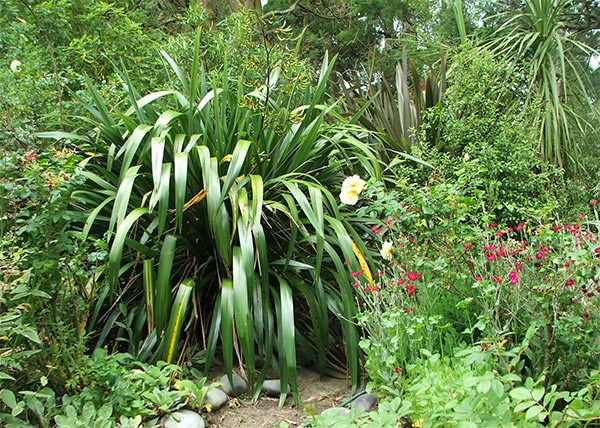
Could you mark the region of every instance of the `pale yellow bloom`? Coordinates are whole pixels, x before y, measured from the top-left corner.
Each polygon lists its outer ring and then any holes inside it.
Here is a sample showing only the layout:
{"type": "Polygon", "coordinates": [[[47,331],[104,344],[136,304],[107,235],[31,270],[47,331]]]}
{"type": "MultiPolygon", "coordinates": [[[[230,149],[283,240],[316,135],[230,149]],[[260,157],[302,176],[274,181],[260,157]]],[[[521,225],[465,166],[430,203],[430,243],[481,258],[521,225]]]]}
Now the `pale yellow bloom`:
{"type": "Polygon", "coordinates": [[[20,67],[22,64],[20,61],[15,59],[15,60],[12,61],[10,65],[10,69],[14,72],[18,72],[20,67]]]}
{"type": "Polygon", "coordinates": [[[354,205],[358,202],[359,196],[357,192],[350,190],[342,188],[342,190],[340,194],[340,200],[343,204],[350,205],[354,205]]]}
{"type": "Polygon", "coordinates": [[[345,179],[342,185],[342,189],[340,195],[340,199],[343,204],[350,205],[355,205],[358,201],[359,196],[360,192],[365,188],[366,182],[357,175],[354,175],[345,179]]]}
{"type": "Polygon", "coordinates": [[[350,177],[347,177],[344,181],[342,185],[342,189],[345,189],[356,192],[358,195],[363,190],[366,184],[367,183],[363,180],[357,175],[354,175],[350,177]]]}
{"type": "Polygon", "coordinates": [[[382,247],[380,251],[380,255],[386,260],[392,260],[393,258],[393,243],[390,241],[385,241],[382,245],[382,247]]]}

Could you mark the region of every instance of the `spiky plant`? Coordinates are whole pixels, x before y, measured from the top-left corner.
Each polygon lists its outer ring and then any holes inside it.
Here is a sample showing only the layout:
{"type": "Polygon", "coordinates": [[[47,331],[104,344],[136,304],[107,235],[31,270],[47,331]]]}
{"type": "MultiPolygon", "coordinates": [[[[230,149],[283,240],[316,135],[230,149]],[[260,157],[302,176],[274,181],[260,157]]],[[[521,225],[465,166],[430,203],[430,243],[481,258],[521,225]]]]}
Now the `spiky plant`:
{"type": "Polygon", "coordinates": [[[577,131],[585,127],[586,121],[585,114],[591,110],[588,91],[590,87],[588,63],[591,56],[599,54],[575,33],[570,30],[567,22],[572,2],[565,0],[525,0],[522,4],[522,9],[517,13],[511,10],[499,15],[503,22],[485,46],[491,49],[510,66],[517,65],[525,70],[527,80],[526,95],[526,106],[533,110],[534,121],[538,128],[539,149],[541,157],[545,160],[573,172],[582,166],[578,163],[579,151],[577,131]]]}
{"type": "MultiPolygon", "coordinates": [[[[262,382],[268,370],[256,371],[255,355],[264,358],[266,367],[277,366],[283,386],[289,382],[297,399],[296,370],[296,340],[312,345],[314,361],[324,370],[333,349],[330,343],[330,325],[340,327],[352,384],[359,383],[358,332],[353,322],[355,307],[348,271],[358,271],[369,254],[362,240],[362,222],[350,208],[340,206],[336,196],[347,173],[379,176],[377,159],[366,141],[364,129],[347,121],[329,104],[325,89],[333,64],[326,56],[315,87],[303,89],[305,104],[296,107],[285,103],[295,97],[278,95],[279,69],[274,68],[263,85],[246,94],[242,85],[230,87],[226,78],[212,88],[206,83],[197,42],[190,71],[182,69],[164,52],[182,90],[167,90],[140,97],[128,84],[131,106],[126,112],[111,113],[94,87],[90,86],[91,103],[85,105],[94,118],[84,135],[52,134],[55,138],[77,138],[95,152],[86,163],[87,184],[77,193],[78,203],[90,213],[82,234],[106,235],[111,249],[107,273],[112,288],[98,291],[106,307],[119,303],[132,320],[128,325],[130,350],[142,358],[173,359],[182,345],[176,336],[183,328],[206,349],[209,366],[219,345],[228,374],[233,372],[236,356],[252,387],[262,382]],[[193,302],[193,317],[184,317],[187,302],[193,302]]],[[[106,322],[105,334],[121,315],[117,314],[106,322]]],[[[287,392],[282,388],[281,401],[287,392]]]]}

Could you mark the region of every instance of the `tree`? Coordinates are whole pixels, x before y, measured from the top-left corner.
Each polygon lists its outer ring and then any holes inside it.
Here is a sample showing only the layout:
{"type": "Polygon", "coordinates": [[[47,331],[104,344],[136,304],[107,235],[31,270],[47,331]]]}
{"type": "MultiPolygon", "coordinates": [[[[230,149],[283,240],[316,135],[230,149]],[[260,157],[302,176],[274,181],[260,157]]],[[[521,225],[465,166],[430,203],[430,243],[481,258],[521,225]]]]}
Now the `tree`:
{"type": "Polygon", "coordinates": [[[575,25],[583,25],[589,21],[585,14],[574,18],[579,7],[587,8],[579,4],[573,5],[569,0],[524,0],[517,13],[506,11],[493,19],[502,19],[501,24],[491,37],[491,41],[487,45],[508,64],[523,68],[527,82],[524,88],[526,98],[525,105],[533,114],[533,121],[539,129],[539,151],[542,158],[571,172],[575,172],[582,167],[578,161],[580,147],[577,142],[579,130],[585,129],[585,114],[590,111],[590,74],[589,63],[591,56],[598,53],[590,44],[594,44],[595,37],[587,32],[574,32],[575,25]]]}

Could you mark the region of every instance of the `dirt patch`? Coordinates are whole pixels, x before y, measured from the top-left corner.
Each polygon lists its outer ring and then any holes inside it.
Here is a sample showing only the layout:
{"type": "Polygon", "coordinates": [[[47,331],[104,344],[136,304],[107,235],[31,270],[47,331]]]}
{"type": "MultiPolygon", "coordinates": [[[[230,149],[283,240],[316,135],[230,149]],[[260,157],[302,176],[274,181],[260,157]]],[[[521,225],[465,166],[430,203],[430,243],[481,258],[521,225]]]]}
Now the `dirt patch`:
{"type": "Polygon", "coordinates": [[[211,428],[236,428],[240,427],[259,428],[283,427],[287,425],[291,428],[303,426],[303,418],[307,415],[319,414],[324,410],[336,406],[352,395],[347,380],[330,377],[320,378],[318,373],[305,368],[298,368],[298,386],[301,402],[300,406],[294,406],[292,397],[288,396],[285,405],[279,410],[278,405],[279,399],[261,396],[255,404],[248,396],[230,400],[224,408],[206,415],[207,426],[211,428]]]}

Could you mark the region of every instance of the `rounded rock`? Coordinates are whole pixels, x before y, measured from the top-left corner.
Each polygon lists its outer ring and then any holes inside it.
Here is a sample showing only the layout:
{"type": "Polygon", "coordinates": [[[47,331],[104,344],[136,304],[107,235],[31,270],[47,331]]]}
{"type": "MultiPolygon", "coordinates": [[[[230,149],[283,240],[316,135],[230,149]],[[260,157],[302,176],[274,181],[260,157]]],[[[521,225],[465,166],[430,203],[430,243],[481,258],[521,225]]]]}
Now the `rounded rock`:
{"type": "MultiPolygon", "coordinates": [[[[281,392],[281,381],[278,379],[274,379],[272,380],[268,380],[264,381],[262,386],[262,390],[267,396],[274,397],[279,396],[281,392]]],[[[290,385],[288,383],[287,388],[287,394],[291,391],[290,385]]]]}
{"type": "Polygon", "coordinates": [[[248,388],[246,383],[244,379],[237,375],[233,373],[232,378],[233,385],[231,384],[229,379],[227,375],[222,376],[220,380],[222,386],[220,387],[228,396],[235,397],[246,392],[248,388]]]}
{"type": "Polygon", "coordinates": [[[352,409],[361,412],[367,412],[373,410],[377,405],[377,398],[372,394],[366,393],[361,395],[354,400],[351,404],[352,409]]]}
{"type": "Polygon", "coordinates": [[[206,396],[206,403],[210,406],[211,410],[217,410],[224,406],[228,402],[228,398],[227,394],[222,390],[218,388],[216,388],[209,391],[206,396]]]}
{"type": "Polygon", "coordinates": [[[197,413],[193,411],[187,410],[180,410],[173,413],[162,418],[162,426],[165,428],[205,428],[205,423],[202,417],[197,413]]]}

